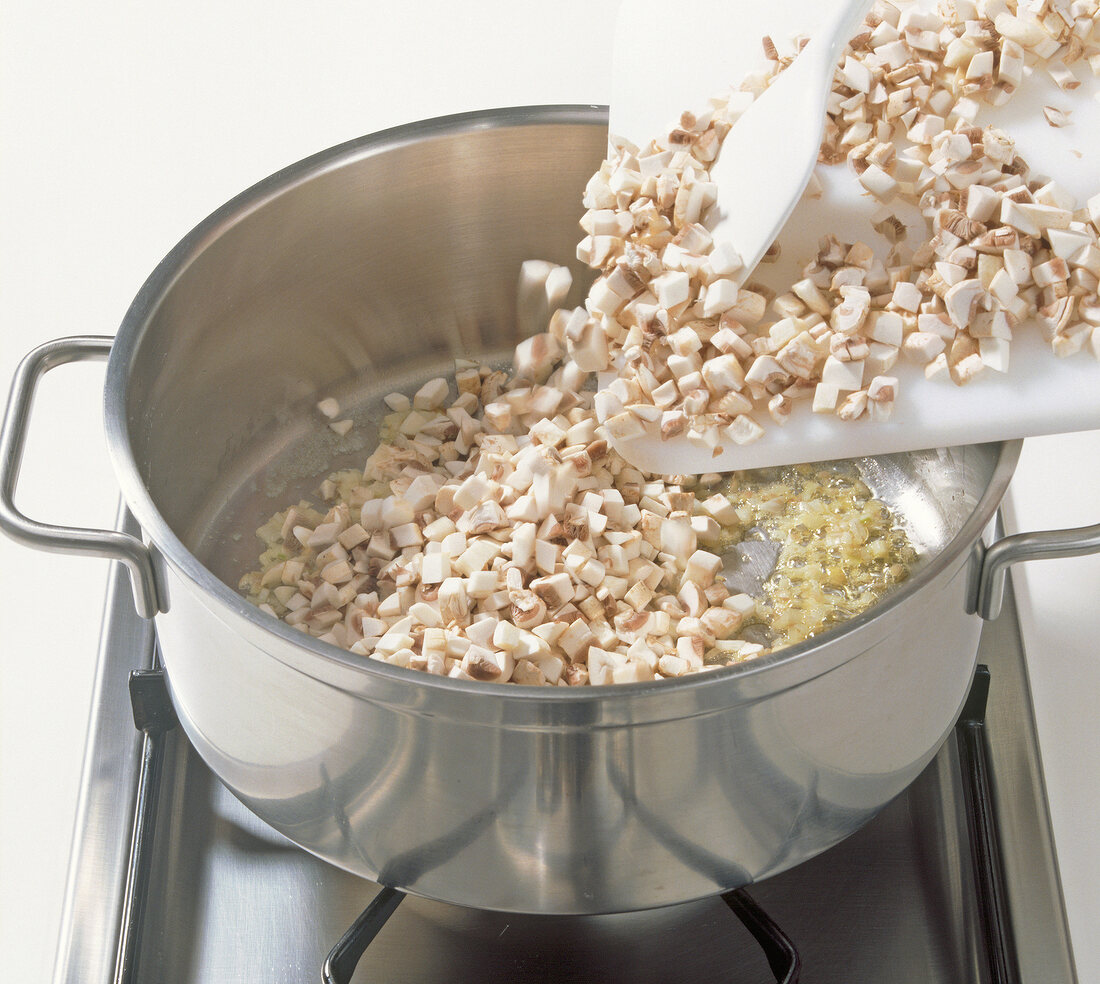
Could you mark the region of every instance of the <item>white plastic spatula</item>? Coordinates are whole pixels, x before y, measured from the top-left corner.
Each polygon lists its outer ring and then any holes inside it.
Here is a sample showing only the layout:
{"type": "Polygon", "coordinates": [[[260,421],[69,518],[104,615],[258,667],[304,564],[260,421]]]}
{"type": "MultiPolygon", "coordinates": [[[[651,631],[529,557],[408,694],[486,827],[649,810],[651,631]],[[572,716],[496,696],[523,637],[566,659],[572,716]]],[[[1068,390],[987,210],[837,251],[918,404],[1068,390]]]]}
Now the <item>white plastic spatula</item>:
{"type": "Polygon", "coordinates": [[[838,58],[870,6],[872,0],[772,0],[696,0],[688,8],[642,0],[626,0],[620,9],[613,59],[613,87],[608,130],[641,146],[667,131],[684,110],[705,108],[707,99],[734,86],[762,61],[765,34],[780,42],[799,35],[812,39],[784,72],[743,113],[725,139],[720,156],[711,169],[711,180],[719,185],[718,222],[710,227],[716,242],[729,241],[739,252],[745,267],[733,279],[746,279],[782,228],[809,181],[820,147],[826,104],[838,58]]]}
{"type": "MultiPolygon", "coordinates": [[[[886,246],[872,229],[871,215],[877,208],[845,165],[818,169],[825,187],[821,198],[799,200],[817,157],[832,69],[868,4],[863,2],[822,3],[818,0],[783,0],[770,4],[699,0],[691,7],[691,25],[654,0],[624,0],[616,41],[610,131],[642,145],[666,131],[684,109],[698,108],[762,64],[761,37],[769,34],[778,44],[797,35],[812,37],[809,44],[731,129],[710,175],[719,185],[720,220],[713,228],[716,243],[728,238],[747,261],[739,277],[762,281],[782,292],[801,277],[800,268],[816,254],[818,238],[830,232],[845,241],[865,241],[883,253],[886,246]],[[752,269],[780,231],[781,261],[752,269]]],[[[831,415],[814,415],[802,400],[784,427],[761,415],[767,432],[761,440],[743,447],[726,441],[720,454],[682,438],[662,441],[654,435],[615,441],[616,450],[645,472],[695,474],[1100,428],[1100,364],[1088,354],[1058,360],[1035,331],[1019,331],[1012,345],[1009,373],[987,372],[965,387],[925,379],[920,367],[901,364],[891,371],[902,383],[892,420],[843,422],[831,415]]],[[[1094,98],[1096,81],[1088,78],[1071,99],[1044,78],[1030,78],[1007,106],[983,112],[978,123],[993,123],[1009,132],[1034,172],[1053,176],[1083,202],[1100,190],[1094,162],[1100,150],[1100,111],[1094,98]],[[1046,104],[1073,109],[1070,127],[1051,129],[1041,111],[1046,104]]],[[[918,216],[909,229],[926,238],[918,216]]]]}

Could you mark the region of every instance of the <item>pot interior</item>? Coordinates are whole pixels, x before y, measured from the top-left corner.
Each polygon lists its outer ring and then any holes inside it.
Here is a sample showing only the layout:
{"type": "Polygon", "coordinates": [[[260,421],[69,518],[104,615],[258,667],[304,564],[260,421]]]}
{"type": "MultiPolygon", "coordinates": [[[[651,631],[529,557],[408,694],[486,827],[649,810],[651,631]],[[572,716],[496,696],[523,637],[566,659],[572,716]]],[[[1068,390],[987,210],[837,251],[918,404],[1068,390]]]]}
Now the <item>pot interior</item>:
{"type": "MultiPolygon", "coordinates": [[[[604,156],[606,116],[595,108],[499,111],[420,124],[345,145],[291,167],[240,196],[196,229],[158,268],[126,317],[108,387],[122,391],[119,423],[144,489],[161,521],[204,566],[233,589],[259,553],[253,532],[275,511],[315,494],[321,478],[337,468],[360,467],[373,447],[375,425],[386,411],[381,397],[437,375],[451,376],[455,357],[505,362],[516,342],[515,291],[521,261],[537,257],[571,265],[575,279],[568,305],[581,303],[591,274],[574,260],[583,187],[604,156]],[[345,439],[333,434],[314,405],[333,396],[356,425],[345,439]]],[[[964,525],[989,485],[1004,445],[983,445],[865,459],[857,463],[871,488],[901,516],[924,562],[943,551],[964,525]]],[[[780,282],[815,253],[820,232],[796,211],[783,235],[785,260],[767,273],[780,282]]]]}

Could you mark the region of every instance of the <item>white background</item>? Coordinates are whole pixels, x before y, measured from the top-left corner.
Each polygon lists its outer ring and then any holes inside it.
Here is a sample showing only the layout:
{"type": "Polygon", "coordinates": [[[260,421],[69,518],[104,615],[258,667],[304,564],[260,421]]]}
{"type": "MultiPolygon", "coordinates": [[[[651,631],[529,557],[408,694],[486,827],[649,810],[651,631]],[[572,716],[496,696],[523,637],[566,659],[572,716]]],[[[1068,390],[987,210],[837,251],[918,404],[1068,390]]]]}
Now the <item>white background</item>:
{"type": "MultiPolygon", "coordinates": [[[[178,5],[78,0],[0,1],[0,386],[7,386],[19,357],[41,341],[71,333],[113,334],[134,293],[157,262],[190,227],[232,195],[273,171],[317,150],[377,129],[430,116],[492,106],[609,100],[609,45],[614,3],[560,0],[552,6],[505,3],[227,2],[178,5]]],[[[0,979],[44,982],[52,971],[107,566],[104,562],[35,553],[0,541],[0,979]]],[[[1050,799],[1082,982],[1100,981],[1100,952],[1093,930],[1098,916],[1100,739],[1095,706],[1100,687],[1100,559],[1031,564],[1024,576],[1024,609],[1050,799]]],[[[37,402],[18,501],[35,519],[102,526],[113,519],[117,494],[104,450],[100,420],[102,366],[85,364],[56,371],[46,379],[37,402]]],[[[1023,528],[1100,521],[1100,433],[1029,441],[1011,497],[1023,528]]]]}

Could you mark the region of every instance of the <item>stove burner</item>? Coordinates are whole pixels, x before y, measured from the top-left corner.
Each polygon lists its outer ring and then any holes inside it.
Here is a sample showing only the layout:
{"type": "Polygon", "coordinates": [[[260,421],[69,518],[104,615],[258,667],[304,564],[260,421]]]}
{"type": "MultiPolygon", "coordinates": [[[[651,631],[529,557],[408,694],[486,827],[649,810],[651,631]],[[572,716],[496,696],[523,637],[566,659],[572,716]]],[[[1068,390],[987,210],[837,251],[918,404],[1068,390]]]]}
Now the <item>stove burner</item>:
{"type": "MultiPolygon", "coordinates": [[[[382,888],[328,955],[322,970],[323,984],[349,984],[362,955],[406,896],[393,888],[382,888]]],[[[778,984],[797,984],[800,978],[801,961],[795,946],[782,930],[742,888],[724,894],[722,898],[760,945],[778,984]]]]}

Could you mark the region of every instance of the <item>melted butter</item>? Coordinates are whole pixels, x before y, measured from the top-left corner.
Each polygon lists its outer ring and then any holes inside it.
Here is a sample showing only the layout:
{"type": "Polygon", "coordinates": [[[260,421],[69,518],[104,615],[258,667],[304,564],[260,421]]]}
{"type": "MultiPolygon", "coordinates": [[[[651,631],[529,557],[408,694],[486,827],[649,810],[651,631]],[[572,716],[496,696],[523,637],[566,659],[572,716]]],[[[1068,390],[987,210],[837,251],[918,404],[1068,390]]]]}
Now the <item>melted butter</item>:
{"type": "Polygon", "coordinates": [[[803,465],[728,476],[707,491],[725,494],[739,515],[740,526],[724,530],[718,552],[726,552],[760,530],[780,548],[774,569],[763,583],[763,596],[750,623],[772,650],[813,636],[868,609],[908,577],[918,555],[888,505],[875,498],[853,465],[817,466],[803,465]]]}

